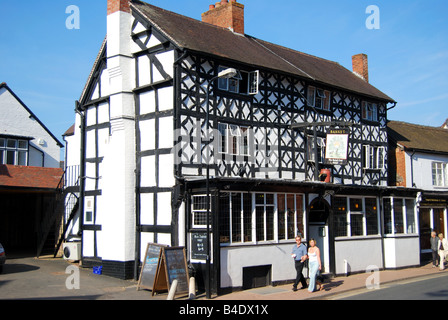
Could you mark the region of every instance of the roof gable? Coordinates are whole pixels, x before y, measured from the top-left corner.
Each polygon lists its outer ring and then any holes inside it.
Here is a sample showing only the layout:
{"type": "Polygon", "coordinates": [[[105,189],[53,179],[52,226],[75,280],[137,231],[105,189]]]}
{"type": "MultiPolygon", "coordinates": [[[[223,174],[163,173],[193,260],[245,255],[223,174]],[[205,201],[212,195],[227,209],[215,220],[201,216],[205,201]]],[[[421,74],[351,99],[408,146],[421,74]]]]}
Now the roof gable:
{"type": "Polygon", "coordinates": [[[289,74],[320,83],[329,85],[360,94],[394,103],[394,100],[338,63],[323,59],[248,36],[235,33],[227,29],[219,27],[165,10],[143,2],[134,0],[131,4],[131,8],[142,15],[150,23],[157,28],[179,48],[216,56],[256,67],[263,68],[289,74]]]}
{"type": "Polygon", "coordinates": [[[0,89],[4,88],[4,89],[8,91],[21,106],[29,113],[32,118],[36,120],[39,125],[52,137],[59,147],[63,148],[63,144],[54,135],[39,119],[25,104],[9,87],[5,82],[1,83],[0,84],[0,89]]]}
{"type": "Polygon", "coordinates": [[[448,153],[448,130],[440,128],[419,125],[396,121],[388,121],[388,134],[391,139],[407,149],[435,153],[448,153]]]}

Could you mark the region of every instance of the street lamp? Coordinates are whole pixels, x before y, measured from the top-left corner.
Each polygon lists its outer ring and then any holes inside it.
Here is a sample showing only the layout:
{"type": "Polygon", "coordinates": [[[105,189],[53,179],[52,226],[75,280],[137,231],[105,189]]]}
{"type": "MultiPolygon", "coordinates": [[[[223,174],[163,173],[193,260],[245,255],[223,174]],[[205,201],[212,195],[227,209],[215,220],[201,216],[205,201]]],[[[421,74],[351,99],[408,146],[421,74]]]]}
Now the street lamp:
{"type": "MultiPolygon", "coordinates": [[[[211,251],[210,244],[210,192],[209,188],[210,170],[210,163],[211,153],[209,153],[208,158],[206,164],[206,197],[207,219],[207,244],[206,267],[206,298],[211,300],[211,294],[210,267],[210,255],[211,251]]],[[[238,73],[236,69],[232,68],[228,68],[218,73],[218,75],[212,78],[209,82],[207,86],[206,95],[206,128],[207,142],[208,146],[210,145],[209,124],[209,100],[210,88],[214,81],[218,79],[229,79],[235,77],[238,73]]]]}

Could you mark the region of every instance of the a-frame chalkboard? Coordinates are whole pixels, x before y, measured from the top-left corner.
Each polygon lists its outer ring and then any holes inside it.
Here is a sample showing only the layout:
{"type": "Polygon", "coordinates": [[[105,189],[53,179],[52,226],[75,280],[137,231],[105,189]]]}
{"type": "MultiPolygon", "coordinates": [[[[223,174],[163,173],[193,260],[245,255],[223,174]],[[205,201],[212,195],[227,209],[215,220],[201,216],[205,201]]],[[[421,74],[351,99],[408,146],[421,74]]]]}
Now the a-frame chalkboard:
{"type": "Polygon", "coordinates": [[[162,249],[161,257],[159,261],[153,288],[153,295],[157,292],[166,290],[166,289],[170,290],[171,286],[176,279],[178,282],[176,292],[177,295],[187,293],[189,292],[189,279],[185,248],[181,247],[166,247],[162,249]]]}
{"type": "MultiPolygon", "coordinates": [[[[159,264],[159,261],[162,255],[162,249],[166,246],[152,243],[148,243],[146,251],[145,256],[141,270],[139,281],[137,286],[137,290],[140,290],[140,288],[148,289],[153,291],[154,287],[154,283],[156,278],[157,269],[159,264]]],[[[160,284],[159,287],[163,287],[160,284]]]]}

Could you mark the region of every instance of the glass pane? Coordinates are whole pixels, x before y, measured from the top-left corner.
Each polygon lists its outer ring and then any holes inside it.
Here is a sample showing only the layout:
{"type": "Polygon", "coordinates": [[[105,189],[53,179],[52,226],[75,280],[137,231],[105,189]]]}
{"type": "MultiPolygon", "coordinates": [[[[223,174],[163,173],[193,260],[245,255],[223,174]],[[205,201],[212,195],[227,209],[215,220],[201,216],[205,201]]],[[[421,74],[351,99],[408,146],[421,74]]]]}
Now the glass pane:
{"type": "Polygon", "coordinates": [[[415,219],[414,200],[410,199],[406,199],[405,201],[406,207],[406,215],[407,229],[407,233],[416,233],[415,219]]]}
{"type": "MultiPolygon", "coordinates": [[[[278,194],[278,236],[279,240],[283,240],[286,239],[286,231],[285,233],[286,227],[286,221],[288,221],[288,226],[290,221],[286,220],[285,199],[285,195],[283,194],[278,194]]],[[[294,221],[294,215],[292,218],[293,218],[294,221]]]]}
{"type": "Polygon", "coordinates": [[[17,140],[8,139],[7,142],[7,147],[10,148],[16,148],[17,146],[17,140]]]}
{"type": "MultiPolygon", "coordinates": [[[[304,216],[303,201],[303,196],[301,195],[297,195],[296,198],[296,214],[297,226],[296,224],[297,235],[299,235],[303,237],[305,236],[304,231],[303,220],[304,216]]],[[[289,209],[291,203],[291,208],[294,208],[294,201],[292,197],[290,201],[289,195],[288,197],[288,207],[289,209]]],[[[290,238],[290,239],[294,239],[295,235],[293,234],[290,238]]]]}
{"type": "Polygon", "coordinates": [[[333,201],[333,209],[335,214],[334,217],[334,222],[335,236],[338,237],[343,236],[347,236],[347,198],[345,197],[335,197],[333,201]]]}
{"type": "Polygon", "coordinates": [[[13,165],[15,165],[15,151],[6,151],[6,164],[13,165]]]}
{"type": "Polygon", "coordinates": [[[23,151],[19,151],[18,154],[18,165],[22,166],[26,166],[27,164],[27,152],[23,151]]]}
{"type": "MultiPolygon", "coordinates": [[[[226,193],[220,193],[219,204],[219,213],[220,239],[220,243],[230,243],[230,194],[226,193]]],[[[201,225],[207,225],[206,221],[201,225]]]]}
{"type": "Polygon", "coordinates": [[[28,142],[24,140],[19,140],[18,143],[18,148],[21,149],[28,149],[28,142]]]}
{"type": "Polygon", "coordinates": [[[266,209],[266,240],[274,240],[274,207],[272,206],[267,206],[266,209]]]}
{"type": "Polygon", "coordinates": [[[353,236],[362,236],[363,234],[363,215],[361,214],[351,214],[350,218],[351,234],[353,236]]]}
{"type": "Polygon", "coordinates": [[[363,210],[362,199],[351,198],[350,201],[350,211],[361,211],[363,210]]]}
{"type": "Polygon", "coordinates": [[[244,241],[247,242],[251,242],[252,240],[252,196],[249,194],[243,194],[243,201],[244,229],[244,241]]]}
{"type": "Polygon", "coordinates": [[[0,148],[3,147],[5,147],[5,139],[4,138],[0,138],[0,148]]]}
{"type": "Polygon", "coordinates": [[[0,150],[0,165],[3,164],[4,164],[4,150],[0,150]]]}
{"type": "Polygon", "coordinates": [[[259,241],[263,241],[265,240],[264,235],[264,208],[263,206],[259,206],[257,207],[256,208],[256,240],[259,241]]]}
{"type": "Polygon", "coordinates": [[[383,202],[384,206],[384,223],[385,233],[388,234],[392,234],[392,224],[391,205],[391,199],[388,198],[383,200],[385,201],[383,202]]]}
{"type": "Polygon", "coordinates": [[[404,229],[403,222],[404,224],[403,217],[403,200],[401,199],[396,199],[395,197],[394,202],[394,220],[395,230],[395,234],[399,234],[404,233],[404,229]]]}
{"type": "Polygon", "coordinates": [[[365,201],[366,218],[367,230],[367,235],[374,235],[379,234],[378,227],[378,216],[377,199],[375,198],[366,198],[365,201]]]}
{"type": "Polygon", "coordinates": [[[233,193],[232,196],[232,243],[239,242],[241,242],[241,194],[239,193],[233,193]]]}

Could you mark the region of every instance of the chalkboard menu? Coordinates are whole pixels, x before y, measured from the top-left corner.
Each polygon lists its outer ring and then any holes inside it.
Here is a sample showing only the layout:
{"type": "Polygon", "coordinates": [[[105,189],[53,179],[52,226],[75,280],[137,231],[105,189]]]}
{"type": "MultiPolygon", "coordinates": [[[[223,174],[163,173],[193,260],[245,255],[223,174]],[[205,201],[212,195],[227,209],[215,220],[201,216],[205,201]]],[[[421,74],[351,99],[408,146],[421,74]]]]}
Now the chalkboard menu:
{"type": "Polygon", "coordinates": [[[163,248],[163,258],[165,263],[165,267],[168,285],[171,286],[174,280],[178,280],[176,294],[189,293],[189,278],[187,265],[186,260],[185,249],[182,247],[176,247],[172,248],[163,248]]]}
{"type": "Polygon", "coordinates": [[[191,234],[191,258],[193,259],[202,260],[206,260],[207,254],[207,233],[205,232],[196,232],[191,234]]]}
{"type": "Polygon", "coordinates": [[[150,289],[148,290],[153,290],[156,274],[160,258],[162,254],[162,250],[165,246],[157,244],[148,243],[146,251],[145,257],[141,271],[140,278],[137,287],[137,291],[141,288],[150,289]]]}

